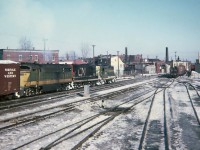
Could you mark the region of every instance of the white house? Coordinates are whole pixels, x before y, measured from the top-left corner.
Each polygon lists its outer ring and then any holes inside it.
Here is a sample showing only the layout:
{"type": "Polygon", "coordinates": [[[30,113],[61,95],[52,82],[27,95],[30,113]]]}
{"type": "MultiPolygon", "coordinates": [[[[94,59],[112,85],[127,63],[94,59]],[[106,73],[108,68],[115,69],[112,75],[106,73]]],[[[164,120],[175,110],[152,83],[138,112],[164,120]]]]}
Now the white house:
{"type": "Polygon", "coordinates": [[[124,70],[124,64],[121,59],[117,56],[112,56],[111,59],[111,66],[115,67],[114,68],[114,72],[117,77],[123,76],[124,70]]]}
{"type": "Polygon", "coordinates": [[[145,72],[149,74],[155,74],[156,72],[156,66],[154,65],[147,65],[145,68],[145,72]]]}
{"type": "Polygon", "coordinates": [[[190,66],[188,61],[173,61],[175,60],[171,61],[171,67],[173,67],[177,66],[177,67],[181,65],[185,66],[185,68],[187,71],[190,70],[190,66]]]}

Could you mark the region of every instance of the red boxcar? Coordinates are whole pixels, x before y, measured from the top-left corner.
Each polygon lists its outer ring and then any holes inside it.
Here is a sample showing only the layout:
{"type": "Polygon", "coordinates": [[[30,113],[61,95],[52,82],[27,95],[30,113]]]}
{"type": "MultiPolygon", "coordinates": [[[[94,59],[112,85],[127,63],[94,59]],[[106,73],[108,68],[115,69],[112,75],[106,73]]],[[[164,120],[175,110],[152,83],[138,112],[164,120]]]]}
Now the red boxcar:
{"type": "Polygon", "coordinates": [[[11,61],[4,60],[0,60],[0,98],[6,97],[10,98],[15,95],[20,91],[20,65],[15,62],[11,61]]]}

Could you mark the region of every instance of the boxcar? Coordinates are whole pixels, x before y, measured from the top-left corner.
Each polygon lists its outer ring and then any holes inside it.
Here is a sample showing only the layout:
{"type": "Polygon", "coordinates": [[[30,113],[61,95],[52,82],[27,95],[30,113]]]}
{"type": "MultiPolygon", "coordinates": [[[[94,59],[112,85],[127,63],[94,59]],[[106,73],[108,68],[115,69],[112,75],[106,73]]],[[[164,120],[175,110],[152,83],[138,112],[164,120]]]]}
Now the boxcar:
{"type": "Polygon", "coordinates": [[[20,75],[19,64],[15,62],[6,60],[0,60],[0,92],[0,97],[1,99],[4,98],[10,99],[14,97],[15,96],[19,97],[18,93],[20,89],[20,75]]]}

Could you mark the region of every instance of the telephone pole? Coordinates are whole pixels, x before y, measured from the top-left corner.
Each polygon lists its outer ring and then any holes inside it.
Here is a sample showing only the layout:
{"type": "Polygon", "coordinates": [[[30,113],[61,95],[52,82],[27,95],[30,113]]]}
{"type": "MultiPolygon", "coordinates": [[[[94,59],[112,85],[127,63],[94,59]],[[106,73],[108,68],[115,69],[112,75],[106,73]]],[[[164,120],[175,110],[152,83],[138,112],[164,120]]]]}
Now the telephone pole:
{"type": "Polygon", "coordinates": [[[94,52],[94,47],[97,45],[92,45],[93,49],[93,62],[95,65],[95,61],[94,52]]]}
{"type": "Polygon", "coordinates": [[[49,39],[43,39],[44,43],[44,51],[46,48],[46,41],[49,39]]]}
{"type": "Polygon", "coordinates": [[[118,61],[118,79],[119,77],[119,51],[117,51],[118,61]]]}
{"type": "Polygon", "coordinates": [[[177,52],[175,50],[175,62],[176,60],[176,54],[177,52]]]}
{"type": "Polygon", "coordinates": [[[43,40],[44,44],[44,56],[43,60],[44,59],[43,61],[45,64],[46,60],[46,56],[45,52],[46,46],[46,41],[49,40],[44,38],[43,40]]]}
{"type": "Polygon", "coordinates": [[[109,62],[108,59],[108,50],[107,52],[107,65],[111,65],[108,63],[109,62]]]}

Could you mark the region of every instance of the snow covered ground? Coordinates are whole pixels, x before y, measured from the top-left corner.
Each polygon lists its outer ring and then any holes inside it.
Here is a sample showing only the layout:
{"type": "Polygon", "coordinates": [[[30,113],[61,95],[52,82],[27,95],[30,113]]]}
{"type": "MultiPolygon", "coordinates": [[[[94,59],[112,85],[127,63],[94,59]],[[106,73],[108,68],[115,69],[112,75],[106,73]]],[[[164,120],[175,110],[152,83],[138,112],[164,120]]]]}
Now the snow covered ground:
{"type": "MultiPolygon", "coordinates": [[[[143,81],[134,84],[116,88],[109,90],[98,92],[95,94],[99,95],[131,87],[142,83],[145,87],[143,88],[128,94],[123,93],[119,96],[105,100],[103,109],[101,106],[101,102],[93,103],[87,103],[78,107],[73,111],[67,112],[54,117],[43,120],[30,125],[19,127],[10,131],[0,131],[0,149],[3,150],[15,148],[38,137],[63,128],[86,118],[104,111],[106,108],[110,108],[120,103],[131,99],[150,88],[150,89],[154,90],[158,84],[164,83],[168,79],[158,79],[161,81],[157,83],[155,79],[151,79],[151,81],[155,80],[156,83],[151,85],[146,83],[148,81],[143,81]]],[[[195,117],[187,91],[184,85],[179,81],[188,81],[196,86],[200,84],[200,80],[193,77],[181,77],[175,80],[173,84],[168,89],[167,87],[165,95],[166,105],[167,131],[169,142],[169,149],[199,149],[200,137],[200,130],[199,125],[195,117]]],[[[148,113],[152,98],[152,97],[134,106],[131,110],[116,117],[111,122],[104,126],[94,135],[82,145],[81,149],[95,150],[96,149],[111,149],[115,150],[128,149],[138,149],[145,121],[148,113]]],[[[163,88],[159,87],[160,92],[156,94],[150,115],[146,134],[143,145],[143,149],[165,149],[164,120],[164,107],[163,88]]],[[[73,126],[59,131],[53,136],[47,136],[47,138],[36,141],[19,149],[39,149],[47,145],[54,140],[73,129],[73,126]]],[[[84,137],[79,136],[70,140],[67,140],[52,148],[53,149],[71,149],[75,143],[76,143],[84,137]]],[[[199,118],[200,116],[200,99],[196,93],[192,88],[188,88],[199,118]]],[[[38,109],[52,107],[52,105],[42,106],[40,108],[36,108],[19,112],[1,115],[0,120],[24,113],[29,113],[38,109]]],[[[85,98],[83,97],[71,98],[53,105],[61,105],[73,101],[77,101],[85,98]]],[[[138,98],[135,100],[140,100],[153,94],[153,92],[151,92],[138,98]]],[[[101,116],[93,122],[103,119],[109,116],[101,116]]]]}

